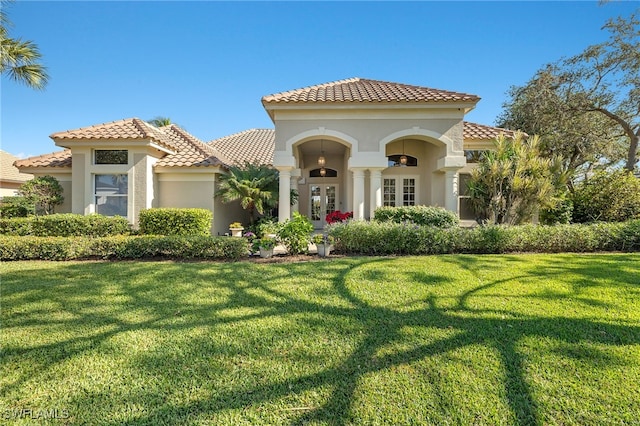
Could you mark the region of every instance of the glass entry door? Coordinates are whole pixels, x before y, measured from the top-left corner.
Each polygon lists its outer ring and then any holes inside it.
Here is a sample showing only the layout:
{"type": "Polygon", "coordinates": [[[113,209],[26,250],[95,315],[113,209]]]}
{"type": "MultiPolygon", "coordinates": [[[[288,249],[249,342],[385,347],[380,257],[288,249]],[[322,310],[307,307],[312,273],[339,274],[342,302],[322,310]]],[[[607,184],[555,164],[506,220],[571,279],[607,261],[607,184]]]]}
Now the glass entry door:
{"type": "Polygon", "coordinates": [[[309,188],[310,198],[310,218],[315,228],[318,229],[323,228],[326,223],[325,218],[327,214],[337,210],[337,205],[338,189],[337,185],[319,185],[311,184],[309,188]]]}

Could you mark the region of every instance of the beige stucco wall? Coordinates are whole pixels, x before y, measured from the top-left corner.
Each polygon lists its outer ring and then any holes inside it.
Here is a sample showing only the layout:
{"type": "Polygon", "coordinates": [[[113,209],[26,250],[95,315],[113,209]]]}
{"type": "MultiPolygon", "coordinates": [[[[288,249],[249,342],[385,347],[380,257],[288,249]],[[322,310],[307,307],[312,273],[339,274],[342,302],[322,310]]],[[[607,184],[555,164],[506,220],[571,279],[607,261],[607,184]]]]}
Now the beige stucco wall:
{"type": "Polygon", "coordinates": [[[137,225],[139,214],[141,210],[153,207],[154,193],[154,185],[153,166],[157,159],[150,156],[145,153],[133,153],[133,166],[130,170],[129,180],[133,180],[133,187],[129,184],[130,190],[130,198],[129,203],[132,208],[132,222],[137,225]]]}
{"type": "Polygon", "coordinates": [[[86,208],[85,197],[86,190],[84,186],[92,186],[91,178],[86,176],[86,166],[87,160],[86,158],[89,153],[83,150],[85,152],[78,152],[72,153],[72,213],[79,214],[87,214],[86,208]]]}
{"type": "Polygon", "coordinates": [[[354,211],[356,203],[365,218],[370,217],[376,202],[371,192],[371,170],[383,170],[383,176],[415,176],[418,180],[416,202],[420,204],[437,205],[457,211],[457,195],[455,191],[455,172],[465,164],[463,148],[463,121],[465,108],[398,107],[391,105],[359,109],[324,106],[314,109],[277,109],[272,112],[276,129],[274,165],[282,170],[288,168],[299,169],[307,181],[299,187],[302,202],[299,209],[303,213],[308,212],[308,171],[316,166],[317,153],[312,149],[305,153],[305,143],[320,140],[338,142],[346,147],[340,168],[333,166],[340,163],[340,158],[334,159],[327,158],[327,167],[337,169],[339,174],[340,205],[342,211],[354,211]],[[394,154],[402,154],[402,140],[405,144],[404,153],[418,158],[418,168],[404,168],[396,167],[389,169],[387,157],[394,154]],[[354,187],[353,170],[364,173],[364,186],[354,187]]]}
{"type": "Polygon", "coordinates": [[[326,113],[319,111],[306,111],[302,112],[286,111],[276,111],[276,151],[288,151],[290,144],[309,132],[319,134],[324,132],[327,139],[338,140],[343,134],[345,141],[356,144],[357,153],[374,152],[382,152],[380,142],[395,134],[403,133],[409,136],[412,132],[418,134],[429,134],[434,140],[440,135],[452,142],[448,152],[462,152],[463,112],[456,109],[452,110],[398,110],[391,109],[374,111],[343,110],[326,113]]]}
{"type": "Polygon", "coordinates": [[[249,219],[247,213],[240,206],[238,202],[227,204],[223,204],[220,199],[214,197],[216,189],[216,173],[198,173],[194,172],[184,173],[157,173],[157,199],[155,204],[159,207],[184,208],[204,208],[213,212],[212,235],[224,235],[229,232],[229,224],[238,221],[244,224],[249,224],[249,219]]]}
{"type": "Polygon", "coordinates": [[[158,158],[164,155],[156,149],[148,145],[149,141],[132,140],[102,141],[76,141],[70,148],[73,156],[72,169],[72,197],[71,212],[79,214],[91,214],[96,212],[95,201],[94,175],[99,174],[126,174],[128,178],[127,218],[135,226],[141,209],[153,207],[154,203],[154,189],[155,185],[153,167],[158,158]],[[124,165],[111,165],[94,164],[94,153],[95,149],[115,149],[128,151],[128,163],[124,165]]]}

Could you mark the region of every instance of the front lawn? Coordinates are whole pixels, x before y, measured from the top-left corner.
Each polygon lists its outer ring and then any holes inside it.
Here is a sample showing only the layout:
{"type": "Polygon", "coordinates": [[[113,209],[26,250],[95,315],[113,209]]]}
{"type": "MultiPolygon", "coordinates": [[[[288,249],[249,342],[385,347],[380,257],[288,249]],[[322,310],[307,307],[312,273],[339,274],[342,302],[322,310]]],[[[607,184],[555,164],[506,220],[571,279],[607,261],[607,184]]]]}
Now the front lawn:
{"type": "Polygon", "coordinates": [[[1,264],[1,321],[0,412],[2,418],[24,424],[56,414],[58,424],[418,424],[552,424],[601,425],[640,424],[640,254],[445,256],[385,258],[347,258],[299,263],[47,262],[13,262],[1,264]]]}

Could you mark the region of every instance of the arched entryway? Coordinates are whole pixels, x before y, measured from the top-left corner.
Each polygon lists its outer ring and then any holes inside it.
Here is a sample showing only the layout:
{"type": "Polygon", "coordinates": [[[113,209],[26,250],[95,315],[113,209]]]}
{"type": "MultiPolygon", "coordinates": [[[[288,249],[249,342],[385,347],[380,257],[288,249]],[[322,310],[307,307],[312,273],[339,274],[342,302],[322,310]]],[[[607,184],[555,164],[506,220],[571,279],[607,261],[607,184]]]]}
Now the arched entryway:
{"type": "Polygon", "coordinates": [[[348,163],[350,155],[350,147],[341,142],[329,139],[320,138],[305,141],[294,147],[300,174],[297,184],[299,198],[297,208],[300,213],[310,218],[315,228],[320,229],[326,224],[325,219],[327,214],[336,210],[344,210],[348,204],[347,193],[347,184],[346,180],[348,163]]]}

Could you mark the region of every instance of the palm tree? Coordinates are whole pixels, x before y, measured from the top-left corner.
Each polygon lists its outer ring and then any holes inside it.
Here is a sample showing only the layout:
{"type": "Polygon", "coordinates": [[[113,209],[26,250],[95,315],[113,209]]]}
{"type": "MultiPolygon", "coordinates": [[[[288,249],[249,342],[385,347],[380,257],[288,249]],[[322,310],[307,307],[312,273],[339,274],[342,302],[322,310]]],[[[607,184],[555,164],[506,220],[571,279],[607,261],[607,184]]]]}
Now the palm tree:
{"type": "Polygon", "coordinates": [[[230,166],[227,172],[220,176],[220,180],[219,187],[214,196],[219,197],[223,203],[227,203],[239,200],[242,208],[248,211],[250,223],[254,223],[254,214],[256,213],[263,215],[266,209],[275,207],[278,199],[278,171],[269,166],[248,163],[243,166],[230,166]]]}
{"type": "Polygon", "coordinates": [[[172,123],[171,119],[168,117],[157,116],[154,118],[146,121],[148,123],[156,127],[163,127],[168,126],[172,124],[176,124],[177,125],[176,123],[172,123]]]}
{"type": "Polygon", "coordinates": [[[31,41],[25,41],[9,37],[7,27],[11,25],[6,15],[7,0],[0,2],[0,74],[5,75],[12,80],[26,85],[35,89],[43,89],[47,84],[49,77],[44,66],[39,62],[41,55],[37,46],[31,41]]]}

